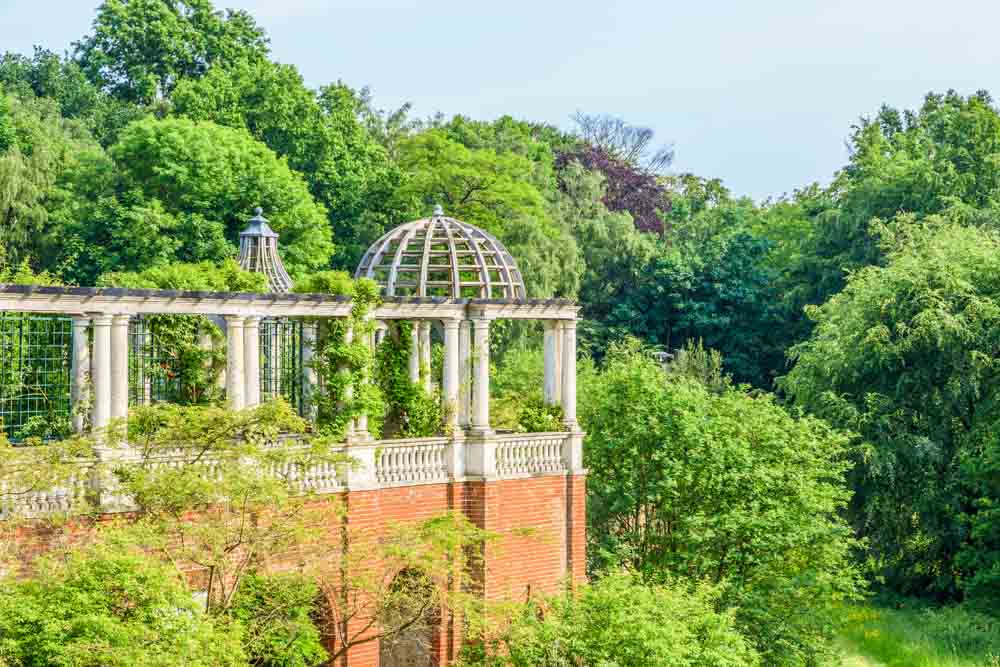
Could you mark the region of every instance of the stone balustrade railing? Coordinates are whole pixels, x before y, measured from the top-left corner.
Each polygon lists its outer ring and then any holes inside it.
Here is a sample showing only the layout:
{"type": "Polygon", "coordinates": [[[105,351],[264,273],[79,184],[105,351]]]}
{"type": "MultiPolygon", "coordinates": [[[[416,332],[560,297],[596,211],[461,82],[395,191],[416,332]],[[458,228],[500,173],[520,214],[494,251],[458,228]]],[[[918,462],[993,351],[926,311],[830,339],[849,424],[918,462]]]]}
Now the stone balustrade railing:
{"type": "Polygon", "coordinates": [[[375,476],[380,486],[395,486],[402,485],[446,482],[449,478],[448,451],[451,445],[450,439],[442,437],[386,441],[379,443],[375,459],[375,476]]]}
{"type": "MultiPolygon", "coordinates": [[[[344,454],[344,462],[322,462],[305,468],[292,463],[272,464],[280,467],[272,471],[287,479],[304,493],[324,494],[355,490],[442,483],[466,478],[509,479],[535,475],[580,473],[580,433],[552,433],[502,434],[490,436],[485,443],[440,437],[362,442],[343,446],[335,451],[344,454]],[[477,464],[467,466],[467,447],[478,447],[477,464]],[[483,475],[474,470],[476,465],[496,472],[483,475]],[[482,461],[483,452],[488,452],[489,462],[482,461]]],[[[100,483],[107,475],[95,474],[99,460],[80,460],[78,470],[63,485],[47,490],[12,494],[0,487],[0,519],[13,516],[34,517],[58,513],[70,513],[84,506],[86,498],[100,498],[100,483]]],[[[179,451],[158,457],[152,464],[156,466],[179,467],[191,458],[188,453],[179,451]]],[[[292,441],[281,446],[296,447],[292,441]]]]}
{"type": "Polygon", "coordinates": [[[502,478],[555,473],[566,470],[563,460],[563,447],[567,437],[565,433],[551,432],[552,433],[508,434],[497,436],[496,459],[497,475],[502,478]]]}

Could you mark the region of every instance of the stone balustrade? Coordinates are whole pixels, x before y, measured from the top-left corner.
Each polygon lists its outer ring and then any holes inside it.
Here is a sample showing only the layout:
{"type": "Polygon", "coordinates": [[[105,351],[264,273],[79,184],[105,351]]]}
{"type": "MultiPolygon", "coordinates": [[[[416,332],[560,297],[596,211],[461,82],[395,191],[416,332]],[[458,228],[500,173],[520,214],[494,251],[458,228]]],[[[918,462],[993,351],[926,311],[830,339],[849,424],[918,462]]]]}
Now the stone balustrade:
{"type": "Polygon", "coordinates": [[[381,487],[444,482],[449,481],[448,450],[451,445],[450,439],[443,438],[427,438],[386,441],[378,444],[375,459],[375,477],[381,487]]]}
{"type": "Polygon", "coordinates": [[[516,434],[498,435],[496,451],[496,467],[498,476],[504,478],[557,473],[568,469],[564,465],[562,454],[564,443],[567,437],[565,433],[548,433],[516,434]]]}
{"type": "MultiPolygon", "coordinates": [[[[325,494],[424,484],[437,484],[485,477],[479,474],[466,475],[466,441],[461,438],[433,437],[353,443],[336,448],[332,453],[343,455],[343,462],[326,461],[305,467],[290,462],[270,465],[279,467],[271,471],[287,479],[303,493],[325,494]]],[[[485,475],[486,479],[515,479],[529,476],[573,474],[581,473],[582,434],[574,432],[499,434],[488,437],[492,446],[478,449],[494,460],[477,464],[496,473],[485,475]]],[[[106,511],[120,511],[129,507],[114,491],[100,486],[108,483],[108,475],[97,472],[101,463],[108,464],[107,460],[79,460],[79,469],[65,484],[53,489],[16,494],[0,490],[0,519],[14,516],[35,517],[60,513],[71,513],[85,506],[87,499],[113,498],[116,504],[101,506],[106,511]]],[[[179,450],[157,456],[149,463],[153,466],[179,468],[191,460],[190,452],[179,450]]],[[[281,442],[281,447],[297,447],[294,439],[281,442]]],[[[209,460],[207,464],[210,475],[215,475],[215,468],[209,460]]]]}

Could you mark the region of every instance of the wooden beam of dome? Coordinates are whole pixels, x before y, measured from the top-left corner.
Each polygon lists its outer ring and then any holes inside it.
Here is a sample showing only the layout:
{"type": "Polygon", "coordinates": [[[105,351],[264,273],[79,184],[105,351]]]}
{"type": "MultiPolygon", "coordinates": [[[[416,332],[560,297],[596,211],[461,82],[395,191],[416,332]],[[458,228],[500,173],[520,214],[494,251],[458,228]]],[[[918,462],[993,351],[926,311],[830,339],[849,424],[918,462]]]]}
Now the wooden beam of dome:
{"type": "Polygon", "coordinates": [[[471,296],[476,298],[522,300],[527,297],[522,277],[513,257],[495,237],[480,228],[447,216],[438,206],[432,216],[400,225],[382,236],[367,250],[354,275],[373,279],[382,286],[385,296],[434,296],[456,298],[471,296]]]}

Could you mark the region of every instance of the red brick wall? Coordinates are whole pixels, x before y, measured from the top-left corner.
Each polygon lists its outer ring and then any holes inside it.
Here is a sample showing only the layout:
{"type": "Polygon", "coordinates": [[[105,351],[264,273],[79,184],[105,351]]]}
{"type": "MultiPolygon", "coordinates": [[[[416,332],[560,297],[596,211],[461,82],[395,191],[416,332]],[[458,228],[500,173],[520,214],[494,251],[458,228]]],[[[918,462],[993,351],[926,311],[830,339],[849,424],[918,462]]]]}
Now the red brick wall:
{"type": "MultiPolygon", "coordinates": [[[[485,594],[492,599],[507,597],[522,600],[527,596],[555,592],[566,582],[579,583],[585,581],[585,477],[553,475],[510,480],[465,482],[422,485],[345,493],[339,497],[346,507],[345,520],[350,530],[381,532],[392,522],[405,522],[425,519],[449,510],[462,510],[475,525],[500,535],[499,539],[487,547],[481,581],[485,594]]],[[[84,523],[50,532],[39,525],[36,530],[17,529],[16,539],[25,550],[34,554],[83,530],[88,524],[84,523]]],[[[444,618],[435,639],[435,654],[442,665],[450,663],[457,655],[461,639],[460,620],[444,618]]],[[[347,658],[337,667],[377,667],[379,649],[377,640],[353,648],[347,658]]],[[[330,526],[331,546],[339,544],[342,525],[330,526]]]]}

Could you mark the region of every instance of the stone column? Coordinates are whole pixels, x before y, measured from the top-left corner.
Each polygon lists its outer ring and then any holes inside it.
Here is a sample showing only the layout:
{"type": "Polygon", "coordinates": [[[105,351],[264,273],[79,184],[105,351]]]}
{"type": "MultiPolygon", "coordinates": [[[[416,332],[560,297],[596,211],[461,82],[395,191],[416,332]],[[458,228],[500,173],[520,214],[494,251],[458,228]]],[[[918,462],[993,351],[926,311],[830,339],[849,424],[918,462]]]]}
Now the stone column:
{"type": "Polygon", "coordinates": [[[244,406],[249,407],[260,405],[260,318],[256,316],[247,316],[244,321],[244,341],[243,345],[244,355],[244,406]]]}
{"type": "Polygon", "coordinates": [[[562,325],[563,334],[562,341],[563,348],[561,400],[564,422],[569,431],[578,431],[576,407],[576,320],[563,320],[562,325]]]}
{"type": "MultiPolygon", "coordinates": [[[[355,440],[366,441],[370,439],[370,434],[368,430],[368,413],[363,412],[356,417],[355,426],[355,440]]],[[[366,332],[363,338],[364,344],[368,347],[370,352],[373,345],[373,336],[366,332]]],[[[368,382],[368,378],[363,373],[360,382],[364,383],[368,382]]],[[[359,387],[358,390],[363,390],[363,387],[359,387]]]]}
{"type": "Polygon", "coordinates": [[[91,421],[92,430],[98,432],[106,428],[111,416],[111,332],[112,316],[102,314],[93,317],[93,325],[92,378],[94,397],[93,409],[91,421]]]}
{"type": "Polygon", "coordinates": [[[432,364],[431,331],[431,321],[420,321],[420,328],[419,344],[420,352],[420,369],[422,385],[426,393],[432,392],[432,385],[431,368],[432,364]]]}
{"type": "Polygon", "coordinates": [[[559,356],[561,351],[559,343],[562,333],[562,329],[559,320],[545,320],[544,325],[544,402],[549,405],[560,405],[560,376],[561,366],[559,356]]]}
{"type": "Polygon", "coordinates": [[[312,423],[316,423],[317,415],[317,408],[315,402],[315,393],[318,389],[318,383],[317,372],[313,366],[317,337],[317,323],[308,321],[303,323],[302,334],[302,367],[303,407],[303,416],[312,423]]]}
{"type": "Polygon", "coordinates": [[[459,403],[458,407],[459,425],[464,428],[468,428],[471,423],[471,390],[472,384],[471,361],[471,334],[470,327],[471,323],[467,320],[461,320],[459,330],[459,372],[460,376],[459,387],[459,403]]]}
{"type": "Polygon", "coordinates": [[[111,411],[110,415],[112,419],[125,419],[128,415],[128,370],[129,352],[128,337],[130,316],[120,314],[113,316],[110,337],[111,359],[111,411]]]}
{"type": "Polygon", "coordinates": [[[88,336],[88,328],[90,324],[90,318],[86,316],[73,316],[72,321],[72,352],[71,371],[72,375],[71,398],[72,426],[75,432],[82,433],[86,425],[85,412],[89,406],[89,386],[91,370],[91,359],[90,344],[88,336]]]}
{"type": "Polygon", "coordinates": [[[487,434],[491,433],[489,422],[489,366],[490,362],[489,339],[489,319],[481,316],[472,320],[474,329],[473,342],[474,373],[473,388],[472,430],[479,434],[487,434]]]}
{"type": "MultiPolygon", "coordinates": [[[[355,420],[353,419],[348,421],[345,435],[348,442],[352,441],[355,437],[356,425],[355,420]]],[[[344,385],[343,398],[344,402],[350,402],[354,395],[354,386],[348,381],[344,385]]],[[[345,330],[344,337],[344,341],[345,345],[350,345],[353,341],[353,330],[349,323],[345,330]]],[[[342,375],[350,375],[350,368],[346,365],[341,365],[338,369],[338,373],[342,375]]]]}
{"type": "Polygon", "coordinates": [[[444,357],[442,387],[442,398],[446,420],[446,427],[455,435],[461,432],[459,425],[460,377],[459,331],[460,321],[455,319],[448,319],[443,322],[444,328],[444,357]]]}
{"type": "Polygon", "coordinates": [[[227,348],[226,387],[228,408],[239,411],[245,407],[244,342],[244,317],[235,315],[226,315],[227,348]]]}
{"type": "Polygon", "coordinates": [[[409,377],[412,384],[419,384],[420,380],[420,354],[419,347],[420,325],[419,321],[411,321],[411,334],[409,364],[409,377]]]}

